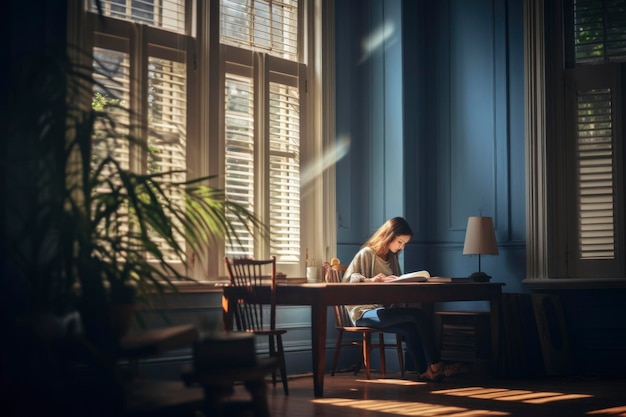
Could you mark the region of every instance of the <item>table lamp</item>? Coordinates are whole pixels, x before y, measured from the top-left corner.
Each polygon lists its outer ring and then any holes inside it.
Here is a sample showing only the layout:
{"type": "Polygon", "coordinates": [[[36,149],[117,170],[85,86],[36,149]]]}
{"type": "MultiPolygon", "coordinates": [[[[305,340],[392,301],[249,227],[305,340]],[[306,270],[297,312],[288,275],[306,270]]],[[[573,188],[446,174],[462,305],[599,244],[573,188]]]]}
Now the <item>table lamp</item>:
{"type": "Polygon", "coordinates": [[[468,218],[466,234],[463,251],[463,255],[478,255],[478,272],[474,273],[470,277],[476,280],[483,280],[487,281],[491,278],[481,270],[481,255],[499,255],[492,217],[472,216],[468,218]]]}

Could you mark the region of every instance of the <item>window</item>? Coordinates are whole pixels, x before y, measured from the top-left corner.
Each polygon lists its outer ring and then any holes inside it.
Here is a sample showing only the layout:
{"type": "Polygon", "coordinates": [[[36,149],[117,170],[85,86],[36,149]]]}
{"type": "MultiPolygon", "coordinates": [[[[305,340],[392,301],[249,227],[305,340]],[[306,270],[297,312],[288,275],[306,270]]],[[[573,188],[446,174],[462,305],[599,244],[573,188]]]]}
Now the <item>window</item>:
{"type": "Polygon", "coordinates": [[[135,22],[144,24],[181,34],[190,33],[187,29],[189,21],[186,17],[185,0],[160,0],[156,1],[152,0],[89,0],[89,7],[90,12],[104,16],[109,16],[117,19],[135,22]]]}
{"type": "Polygon", "coordinates": [[[310,232],[321,223],[310,212],[323,212],[324,202],[306,203],[300,176],[301,167],[321,153],[321,141],[304,141],[305,136],[322,137],[319,131],[327,128],[319,113],[309,113],[311,97],[306,88],[317,84],[306,81],[314,49],[306,48],[305,21],[313,22],[310,12],[318,1],[286,0],[213,0],[205,2],[186,0],[153,1],[149,0],[87,0],[86,39],[94,55],[94,69],[108,79],[109,95],[105,96],[104,91],[94,91],[95,102],[107,103],[113,101],[130,109],[136,120],[118,118],[129,133],[141,139],[148,147],[120,145],[100,131],[94,143],[101,152],[112,150],[132,169],[144,172],[183,170],[188,174],[178,174],[177,181],[210,175],[219,174],[218,185],[225,190],[228,199],[244,204],[269,228],[268,236],[250,235],[245,224],[238,223],[240,241],[227,243],[222,248],[208,248],[209,268],[193,273],[199,279],[223,277],[222,256],[250,256],[260,258],[276,255],[280,271],[292,276],[303,276],[305,247],[312,253],[323,247],[322,238],[310,232]],[[304,122],[315,117],[321,127],[310,127],[304,122]],[[215,27],[219,27],[219,38],[213,37],[215,27]]]}
{"type": "Polygon", "coordinates": [[[567,223],[567,276],[572,277],[592,277],[600,273],[602,277],[616,277],[623,273],[619,259],[624,256],[621,241],[623,233],[618,227],[622,222],[622,203],[620,193],[622,159],[618,151],[621,146],[621,126],[620,71],[618,66],[604,64],[583,67],[566,71],[566,145],[569,167],[567,176],[570,180],[567,189],[568,202],[567,223]]]}
{"type": "Polygon", "coordinates": [[[251,234],[242,223],[239,228],[241,241],[227,246],[225,252],[227,256],[236,257],[241,256],[263,258],[275,255],[281,268],[295,272],[301,264],[301,200],[300,191],[301,137],[305,130],[303,114],[305,92],[303,87],[306,76],[306,66],[298,62],[298,37],[300,33],[298,21],[298,4],[297,0],[267,1],[220,0],[220,39],[224,72],[223,76],[224,134],[224,166],[225,188],[227,197],[248,207],[269,227],[269,239],[259,239],[251,234]]]}
{"type": "MultiPolygon", "coordinates": [[[[189,84],[193,82],[193,73],[189,70],[187,61],[190,48],[193,44],[191,37],[133,22],[147,23],[147,13],[137,13],[135,8],[122,7],[123,2],[103,2],[109,15],[129,18],[123,21],[90,15],[90,23],[96,28],[92,40],[94,77],[106,86],[106,91],[95,86],[94,95],[103,103],[113,102],[130,112],[122,112],[112,108],[118,123],[117,133],[129,133],[147,146],[133,145],[124,140],[114,140],[106,136],[106,129],[97,130],[94,138],[95,160],[112,152],[125,168],[147,173],[172,172],[169,179],[174,182],[186,181],[187,159],[187,109],[189,84]]],[[[150,23],[163,21],[159,14],[150,12],[150,23]]],[[[183,205],[183,195],[170,195],[173,201],[179,200],[183,205]]],[[[166,252],[164,258],[173,261],[178,258],[166,252]]],[[[178,236],[179,243],[184,246],[184,237],[178,236]]]]}
{"type": "Polygon", "coordinates": [[[576,111],[575,121],[577,125],[575,137],[576,158],[577,200],[576,208],[580,214],[576,229],[579,240],[575,254],[578,259],[615,259],[614,204],[613,200],[614,182],[613,122],[612,99],[614,93],[611,88],[599,89],[577,90],[576,111]]]}
{"type": "Polygon", "coordinates": [[[298,35],[303,32],[298,20],[299,0],[220,0],[220,43],[240,47],[244,49],[264,51],[274,56],[281,57],[291,61],[298,61],[298,35]]]}
{"type": "Polygon", "coordinates": [[[623,245],[624,231],[622,227],[623,221],[622,179],[623,159],[620,151],[623,142],[621,124],[623,118],[620,62],[626,60],[626,6],[623,1],[607,0],[573,0],[565,9],[567,23],[566,43],[567,53],[565,77],[565,147],[567,151],[568,177],[567,198],[567,276],[579,278],[610,277],[624,276],[623,263],[625,253],[623,245]]]}
{"type": "Polygon", "coordinates": [[[559,2],[530,1],[526,5],[527,83],[527,169],[528,197],[527,271],[530,282],[543,278],[570,278],[596,280],[625,277],[624,178],[622,121],[624,117],[622,80],[624,71],[626,20],[624,1],[602,0],[563,0],[559,2]]]}
{"type": "Polygon", "coordinates": [[[270,240],[257,242],[242,224],[240,229],[243,245],[229,245],[226,249],[226,256],[262,257],[266,254],[276,255],[278,263],[284,264],[300,264],[300,182],[301,88],[300,65],[261,53],[244,53],[231,47],[224,47],[225,68],[224,79],[225,132],[225,187],[228,198],[243,204],[256,213],[270,228],[270,240]],[[264,73],[262,77],[254,77],[260,70],[264,73]],[[260,182],[254,178],[266,178],[260,182]]]}
{"type": "Polygon", "coordinates": [[[626,6],[622,0],[573,0],[573,36],[574,44],[571,51],[577,64],[591,64],[614,61],[624,61],[626,57],[626,6]]]}

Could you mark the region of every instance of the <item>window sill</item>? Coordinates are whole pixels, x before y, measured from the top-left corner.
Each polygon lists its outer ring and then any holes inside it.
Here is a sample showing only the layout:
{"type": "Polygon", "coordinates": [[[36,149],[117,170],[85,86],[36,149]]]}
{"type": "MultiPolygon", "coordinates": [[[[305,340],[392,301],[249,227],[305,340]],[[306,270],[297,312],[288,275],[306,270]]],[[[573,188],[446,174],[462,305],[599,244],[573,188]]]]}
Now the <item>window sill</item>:
{"type": "Polygon", "coordinates": [[[531,289],[595,289],[626,288],[626,278],[543,278],[529,278],[522,280],[522,283],[531,289]]]}
{"type": "MultiPolygon", "coordinates": [[[[222,292],[223,287],[230,284],[228,280],[216,280],[212,281],[198,281],[194,282],[188,281],[178,281],[174,284],[179,293],[197,293],[222,292]]],[[[277,283],[301,284],[307,282],[306,278],[299,278],[295,277],[293,278],[277,279],[277,283]]]]}
{"type": "Polygon", "coordinates": [[[186,281],[179,281],[174,284],[176,288],[179,293],[197,293],[218,292],[222,292],[222,287],[229,284],[229,280],[216,280],[214,281],[198,281],[194,282],[186,281]]]}

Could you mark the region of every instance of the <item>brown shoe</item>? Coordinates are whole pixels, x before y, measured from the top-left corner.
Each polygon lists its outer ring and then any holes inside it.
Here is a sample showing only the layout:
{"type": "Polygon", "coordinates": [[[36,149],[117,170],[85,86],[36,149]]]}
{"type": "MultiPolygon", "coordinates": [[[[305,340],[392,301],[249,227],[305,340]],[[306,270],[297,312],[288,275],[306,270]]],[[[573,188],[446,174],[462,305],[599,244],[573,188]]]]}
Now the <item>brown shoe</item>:
{"type": "Polygon", "coordinates": [[[443,380],[445,376],[443,364],[439,363],[437,364],[430,364],[425,372],[421,373],[419,376],[420,379],[433,382],[439,382],[443,380]]]}

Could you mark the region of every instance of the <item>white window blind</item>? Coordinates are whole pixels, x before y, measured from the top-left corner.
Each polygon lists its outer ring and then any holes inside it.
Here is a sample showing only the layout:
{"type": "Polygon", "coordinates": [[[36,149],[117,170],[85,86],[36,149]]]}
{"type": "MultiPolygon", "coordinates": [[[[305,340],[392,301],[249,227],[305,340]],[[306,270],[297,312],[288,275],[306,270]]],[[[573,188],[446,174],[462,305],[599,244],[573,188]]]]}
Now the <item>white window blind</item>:
{"type": "Polygon", "coordinates": [[[297,273],[302,256],[302,230],[300,186],[301,136],[304,131],[301,98],[306,70],[298,61],[299,9],[299,0],[220,0],[220,39],[224,71],[224,96],[225,186],[227,199],[246,205],[269,229],[269,237],[263,239],[251,235],[244,224],[239,225],[239,241],[226,245],[226,256],[266,257],[273,254],[284,269],[297,273]]]}
{"type": "MultiPolygon", "coordinates": [[[[268,137],[262,134],[255,134],[255,94],[253,79],[244,75],[225,73],[225,161],[226,195],[229,200],[238,202],[268,221],[271,236],[270,251],[282,263],[298,263],[300,258],[300,105],[297,77],[276,75],[292,85],[269,81],[269,104],[267,110],[267,117],[269,121],[268,137]],[[264,181],[267,177],[269,193],[262,193],[264,181]],[[257,195],[266,209],[260,209],[255,203],[257,195]],[[256,162],[266,158],[270,160],[268,164],[256,162]],[[269,155],[265,156],[266,143],[269,147],[269,155]]],[[[227,245],[226,256],[255,256],[255,242],[245,225],[233,219],[238,226],[239,241],[227,245]]],[[[232,68],[240,69],[245,67],[233,65],[232,68]]]]}
{"type": "Polygon", "coordinates": [[[579,243],[579,258],[584,259],[611,259],[615,258],[614,209],[613,194],[614,190],[613,135],[612,93],[610,89],[594,89],[583,91],[578,91],[577,114],[577,138],[576,150],[578,178],[577,186],[579,221],[578,227],[579,243]]]}
{"type": "MultiPolygon", "coordinates": [[[[148,137],[148,163],[147,172],[152,173],[169,173],[162,180],[173,183],[181,183],[187,180],[186,171],[187,167],[186,158],[187,151],[186,140],[186,105],[187,101],[186,68],[184,57],[181,53],[181,63],[156,56],[148,56],[148,89],[147,93],[148,137]]],[[[183,191],[179,188],[166,188],[166,192],[171,200],[183,206],[184,202],[183,191]]],[[[160,52],[165,55],[169,50],[152,45],[149,51],[153,54],[160,52]]],[[[173,253],[165,251],[164,256],[169,262],[176,259],[173,253]]],[[[175,236],[183,248],[186,242],[182,235],[175,236]]]]}
{"type": "Polygon", "coordinates": [[[271,55],[291,60],[297,60],[298,52],[298,0],[220,0],[220,43],[248,49],[267,52],[271,55]]]}
{"type": "Polygon", "coordinates": [[[89,10],[94,13],[118,19],[140,23],[182,34],[188,33],[185,23],[185,0],[101,0],[97,2],[94,0],[89,0],[89,10]]]}
{"type": "MultiPolygon", "coordinates": [[[[136,26],[132,23],[110,19],[98,27],[94,36],[93,55],[94,78],[99,82],[94,89],[93,106],[101,106],[115,122],[115,135],[107,133],[111,130],[104,119],[96,128],[94,134],[94,166],[108,155],[114,156],[124,169],[146,174],[167,173],[161,179],[165,185],[163,189],[173,201],[184,204],[184,196],[180,188],[166,186],[170,183],[180,183],[187,180],[187,109],[188,95],[187,40],[185,36],[152,28],[142,25],[137,26],[141,36],[134,36],[136,26]],[[140,143],[128,141],[128,135],[140,143]]],[[[164,245],[163,256],[168,261],[180,259],[164,245]]],[[[181,247],[186,247],[183,235],[176,237],[181,247]]],[[[90,21],[95,25],[101,19],[94,16],[90,21]]],[[[120,227],[129,227],[121,224],[125,219],[120,219],[120,227]]]]}
{"type": "Polygon", "coordinates": [[[298,262],[300,257],[300,129],[300,111],[299,94],[297,85],[286,85],[275,82],[270,82],[269,126],[270,144],[270,208],[269,215],[272,240],[272,252],[282,263],[298,262]]]}
{"type": "MultiPolygon", "coordinates": [[[[254,111],[254,87],[252,77],[230,73],[225,73],[225,189],[227,199],[242,205],[250,211],[255,213],[255,140],[254,111]]],[[[227,242],[226,251],[226,256],[233,257],[254,257],[254,240],[246,225],[235,218],[230,217],[237,232],[238,241],[227,242]]],[[[261,182],[257,179],[256,183],[261,182]]]]}
{"type": "MultiPolygon", "coordinates": [[[[106,161],[108,157],[114,158],[122,169],[130,169],[130,146],[126,137],[130,134],[131,128],[130,114],[128,110],[131,100],[129,43],[122,39],[99,34],[97,38],[99,43],[119,50],[97,47],[93,47],[93,77],[96,82],[93,89],[92,104],[92,109],[105,114],[95,120],[92,138],[92,155],[91,166],[94,171],[101,167],[98,192],[107,193],[112,192],[119,184],[119,179],[111,164],[106,161]]],[[[109,230],[115,230],[127,238],[129,229],[128,218],[128,211],[124,209],[119,211],[111,223],[99,224],[100,232],[104,232],[105,227],[109,230]]],[[[99,244],[109,245],[108,241],[99,244]]]]}
{"type": "Polygon", "coordinates": [[[127,140],[120,140],[119,138],[129,134],[130,121],[128,112],[123,110],[128,108],[130,101],[130,81],[129,54],[125,52],[95,47],[93,64],[94,70],[94,79],[98,82],[94,87],[94,93],[91,106],[98,111],[106,111],[114,118],[117,123],[115,131],[116,135],[112,135],[111,128],[105,119],[99,119],[94,126],[93,149],[94,163],[98,163],[110,155],[117,159],[125,170],[129,168],[129,148],[127,140]]]}
{"type": "MultiPolygon", "coordinates": [[[[237,202],[254,212],[269,225],[271,240],[269,250],[282,264],[299,262],[300,258],[300,104],[297,69],[294,76],[270,70],[268,78],[276,80],[267,82],[269,95],[268,106],[265,112],[268,123],[267,136],[256,127],[255,116],[260,111],[255,108],[255,86],[252,76],[253,68],[240,64],[228,63],[227,68],[234,72],[225,73],[225,161],[226,195],[229,200],[237,202]],[[268,184],[268,193],[264,191],[265,177],[268,184]],[[259,162],[267,159],[268,163],[259,162]],[[269,154],[264,150],[269,149],[269,154]]],[[[243,224],[233,219],[238,226],[239,241],[227,244],[226,255],[231,257],[252,256],[257,255],[254,238],[243,224]]]]}
{"type": "Polygon", "coordinates": [[[566,138],[564,154],[567,158],[567,175],[563,177],[566,193],[564,212],[568,227],[564,232],[567,237],[567,252],[565,269],[559,271],[563,276],[580,278],[623,277],[624,223],[622,121],[621,77],[621,67],[615,64],[581,66],[565,71],[566,91],[566,138]]]}

